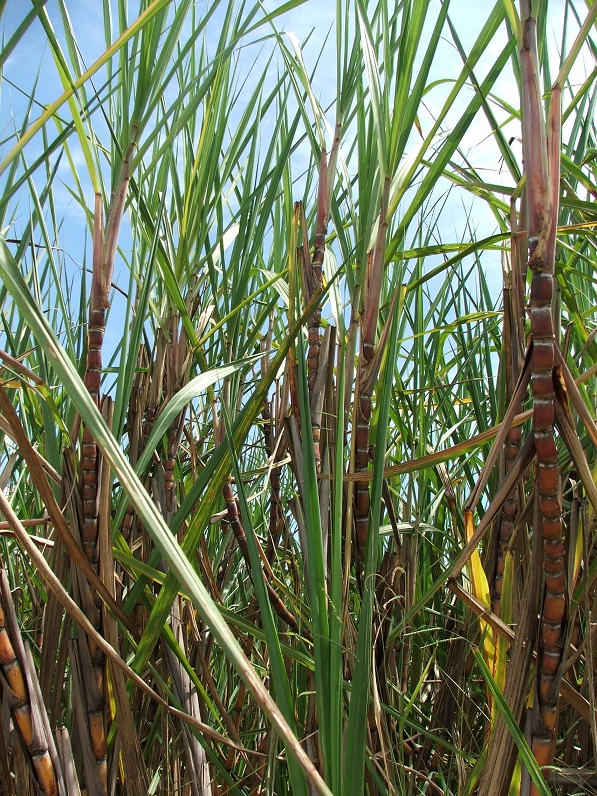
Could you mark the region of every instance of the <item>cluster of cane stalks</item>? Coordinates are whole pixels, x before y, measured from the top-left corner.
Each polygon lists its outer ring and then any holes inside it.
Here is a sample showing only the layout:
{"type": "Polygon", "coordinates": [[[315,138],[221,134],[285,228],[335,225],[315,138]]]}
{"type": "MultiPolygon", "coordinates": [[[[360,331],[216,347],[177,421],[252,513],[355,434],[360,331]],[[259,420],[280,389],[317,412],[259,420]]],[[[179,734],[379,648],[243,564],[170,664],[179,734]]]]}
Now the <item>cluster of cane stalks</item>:
{"type": "Polygon", "coordinates": [[[103,40],[99,57],[86,54],[80,16],[66,0],[57,0],[57,15],[38,2],[14,20],[2,6],[4,88],[15,84],[19,57],[44,40],[47,61],[34,84],[16,84],[26,103],[12,118],[0,152],[0,432],[0,795],[188,795],[535,794],[597,792],[594,512],[597,508],[596,133],[597,71],[585,65],[597,53],[597,4],[565,1],[561,19],[531,0],[503,0],[480,11],[474,34],[459,28],[458,3],[413,0],[337,3],[329,42],[318,28],[303,41],[291,28],[312,4],[292,0],[267,11],[259,4],[166,0],[106,2],[96,13],[103,40]],[[476,166],[480,138],[490,149],[494,172],[476,166]],[[44,97],[46,71],[56,75],[52,99],[44,97]]]}

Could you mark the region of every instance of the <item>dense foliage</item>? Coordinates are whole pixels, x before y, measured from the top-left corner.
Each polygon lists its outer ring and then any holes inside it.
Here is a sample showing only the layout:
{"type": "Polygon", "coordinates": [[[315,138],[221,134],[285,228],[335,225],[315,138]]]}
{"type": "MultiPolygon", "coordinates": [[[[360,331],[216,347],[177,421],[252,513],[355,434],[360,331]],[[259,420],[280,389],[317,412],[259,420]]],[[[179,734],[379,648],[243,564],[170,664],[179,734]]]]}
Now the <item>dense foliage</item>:
{"type": "Polygon", "coordinates": [[[41,0],[30,5],[3,3],[0,288],[0,657],[1,679],[0,794],[124,794],[485,794],[597,792],[595,691],[596,481],[596,107],[597,2],[477,3],[474,21],[462,0],[339,0],[324,13],[317,2],[114,0],[85,4],[41,0]]]}

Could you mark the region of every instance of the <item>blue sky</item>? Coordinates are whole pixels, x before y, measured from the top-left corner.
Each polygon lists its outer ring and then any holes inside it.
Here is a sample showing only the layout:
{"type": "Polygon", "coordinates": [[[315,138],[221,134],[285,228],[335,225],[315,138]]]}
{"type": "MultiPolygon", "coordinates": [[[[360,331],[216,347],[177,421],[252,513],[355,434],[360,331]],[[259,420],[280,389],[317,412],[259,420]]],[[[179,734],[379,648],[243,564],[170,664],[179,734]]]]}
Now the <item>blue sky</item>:
{"type": "MultiPolygon", "coordinates": [[[[4,141],[13,127],[21,123],[28,98],[10,85],[9,81],[26,88],[37,82],[36,98],[42,105],[54,101],[63,91],[50,53],[44,47],[44,35],[40,24],[35,22],[6,64],[0,104],[0,128],[4,141]]],[[[278,23],[278,28],[295,34],[299,41],[309,40],[302,53],[309,70],[320,55],[325,38],[334,25],[336,0],[309,0],[278,23]]],[[[105,49],[102,3],[96,0],[67,0],[66,5],[80,45],[84,62],[88,67],[105,49]]],[[[463,148],[467,156],[489,181],[497,183],[508,178],[501,166],[499,155],[486,123],[481,115],[468,131],[463,148]]],[[[448,201],[442,222],[447,237],[461,237],[468,213],[472,209],[472,222],[479,236],[490,235],[496,225],[483,203],[476,204],[467,197],[466,204],[456,192],[448,201]]],[[[65,228],[63,244],[76,261],[81,261],[85,219],[65,188],[56,192],[60,208],[69,214],[69,226],[65,228]]],[[[470,0],[452,0],[450,14],[466,52],[473,45],[486,15],[472,12],[470,0]]],[[[329,106],[335,95],[333,44],[334,32],[323,54],[324,67],[314,84],[314,92],[323,107],[329,106]]],[[[457,75],[462,64],[452,42],[446,39],[440,44],[432,78],[438,81],[457,75]]],[[[436,86],[426,98],[427,118],[422,112],[420,121],[424,133],[440,108],[451,84],[446,82],[436,86]]],[[[6,40],[29,9],[29,4],[16,0],[9,0],[1,22],[6,40]]],[[[563,0],[550,0],[550,46],[556,51],[559,46],[557,35],[562,29],[563,0]]],[[[495,40],[477,69],[477,77],[481,78],[506,42],[505,29],[502,37],[495,40]]],[[[501,268],[497,254],[485,260],[493,290],[498,296],[501,285],[501,268]]],[[[46,7],[57,33],[61,24],[58,2],[49,0],[46,7]]],[[[496,93],[507,98],[516,96],[505,75],[496,86],[496,93]]],[[[261,45],[256,45],[241,52],[240,57],[246,61],[248,70],[261,45]]],[[[296,155],[297,172],[308,163],[309,152],[306,144],[296,155]]],[[[25,150],[30,162],[41,145],[39,136],[25,150]]],[[[209,31],[216,37],[222,10],[217,10],[209,31]]],[[[448,129],[461,110],[455,106],[448,116],[443,128],[448,129]]],[[[519,134],[517,123],[512,123],[506,132],[514,138],[519,134]]],[[[138,4],[131,2],[129,6],[132,20],[138,4]]],[[[65,163],[62,171],[66,180],[70,172],[65,163]]],[[[90,207],[92,203],[91,185],[87,185],[90,207]]],[[[274,8],[275,0],[267,0],[266,7],[274,8]]],[[[208,3],[198,2],[197,8],[207,7],[208,3]]],[[[438,7],[439,0],[431,0],[431,6],[438,7]]],[[[481,0],[489,9],[493,4],[486,0],[481,0]]],[[[84,175],[82,157],[78,162],[84,175]]],[[[266,48],[259,57],[266,58],[266,48]]],[[[19,210],[26,216],[26,207],[19,210]]],[[[272,69],[272,82],[276,73],[272,69]]],[[[297,199],[301,187],[297,186],[297,199]]]]}

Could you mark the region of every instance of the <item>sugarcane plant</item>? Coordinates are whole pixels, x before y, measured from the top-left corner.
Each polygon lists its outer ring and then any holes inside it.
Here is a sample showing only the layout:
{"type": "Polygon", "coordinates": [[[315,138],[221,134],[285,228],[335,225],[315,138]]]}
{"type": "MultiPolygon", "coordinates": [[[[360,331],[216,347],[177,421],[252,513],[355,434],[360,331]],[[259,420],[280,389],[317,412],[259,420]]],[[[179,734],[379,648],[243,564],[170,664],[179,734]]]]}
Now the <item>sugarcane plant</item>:
{"type": "Polygon", "coordinates": [[[504,0],[480,9],[474,34],[462,24],[462,2],[354,0],[327,10],[335,35],[294,33],[316,4],[302,0],[273,4],[179,0],[108,1],[93,11],[101,51],[86,49],[79,7],[60,0],[17,10],[1,4],[3,89],[26,97],[20,112],[0,104],[6,128],[0,151],[0,514],[0,794],[298,794],[533,794],[597,792],[594,664],[596,365],[595,71],[583,67],[596,50],[597,5],[564,0],[559,49],[550,45],[554,21],[545,4],[504,0]],[[37,79],[19,77],[18,58],[39,50],[40,35],[47,50],[37,79]],[[487,177],[477,146],[481,140],[500,171],[487,177]]]}

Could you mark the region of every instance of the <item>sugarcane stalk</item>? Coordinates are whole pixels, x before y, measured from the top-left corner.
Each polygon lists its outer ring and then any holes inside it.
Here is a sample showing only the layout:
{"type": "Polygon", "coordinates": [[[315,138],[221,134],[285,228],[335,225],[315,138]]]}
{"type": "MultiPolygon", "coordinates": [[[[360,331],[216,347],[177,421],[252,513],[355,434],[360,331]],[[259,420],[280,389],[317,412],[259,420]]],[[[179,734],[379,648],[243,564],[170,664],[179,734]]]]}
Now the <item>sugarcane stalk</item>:
{"type": "MultiPolygon", "coordinates": [[[[227,518],[252,578],[260,576],[252,572],[249,551],[245,533],[240,517],[237,504],[232,487],[232,479],[230,476],[222,490],[227,509],[227,518]]],[[[286,607],[271,583],[266,580],[265,584],[269,600],[275,612],[298,636],[301,632],[295,617],[286,607]]],[[[301,635],[306,636],[306,630],[301,635]]]]}
{"type": "MultiPolygon", "coordinates": [[[[568,598],[561,484],[555,435],[555,410],[556,388],[554,383],[557,348],[552,307],[559,192],[560,156],[560,91],[556,88],[551,92],[547,137],[542,116],[538,74],[536,23],[529,0],[521,0],[521,16],[523,23],[521,58],[523,97],[523,153],[527,183],[527,206],[531,283],[529,308],[531,339],[531,382],[533,401],[532,429],[537,459],[536,479],[543,546],[543,569],[544,591],[540,617],[537,688],[536,692],[537,708],[532,728],[532,751],[538,763],[543,767],[552,763],[556,737],[558,700],[568,608],[568,598]]],[[[536,786],[531,784],[531,795],[536,793],[536,786]]]]}
{"type": "MultiPolygon", "coordinates": [[[[129,432],[129,457],[131,464],[136,465],[140,451],[142,434],[142,409],[148,389],[148,377],[147,358],[145,346],[141,345],[139,349],[138,366],[134,381],[130,399],[127,410],[127,420],[129,432]]],[[[128,503],[121,525],[121,532],[124,539],[128,542],[132,531],[136,515],[133,505],[128,503]]]]}
{"type": "MultiPolygon", "coordinates": [[[[88,344],[84,382],[95,404],[99,408],[102,364],[102,351],[106,322],[106,315],[109,304],[109,293],[113,272],[118,239],[130,176],[130,164],[136,145],[136,128],[133,128],[128,152],[122,162],[119,177],[112,200],[105,230],[103,223],[102,196],[96,193],[93,244],[93,267],[88,326],[88,344]]],[[[99,465],[97,446],[88,428],[83,426],[82,457],[82,478],[83,518],[82,541],[84,551],[90,563],[97,569],[98,499],[99,465]]]]}
{"type": "MultiPolygon", "coordinates": [[[[384,182],[375,248],[367,255],[367,270],[363,309],[361,316],[361,347],[358,373],[357,398],[355,409],[355,470],[357,474],[366,472],[372,456],[369,439],[372,410],[372,396],[380,365],[380,358],[373,356],[383,348],[380,342],[376,349],[376,340],[382,284],[385,260],[385,247],[387,232],[387,213],[390,189],[390,180],[387,176],[384,182]]],[[[369,484],[368,480],[357,480],[354,499],[357,552],[359,561],[364,562],[368,532],[370,503],[369,484]]]]}
{"type": "MultiPolygon", "coordinates": [[[[522,267],[519,249],[520,233],[512,210],[511,269],[505,259],[504,268],[505,283],[504,294],[504,344],[506,355],[506,375],[507,395],[511,398],[520,376],[522,335],[520,329],[524,316],[521,311],[521,291],[525,292],[521,277],[522,267]]],[[[501,611],[501,599],[506,552],[510,543],[519,509],[519,501],[518,488],[515,487],[508,496],[502,507],[498,530],[495,566],[491,586],[491,599],[492,611],[499,616],[501,611]]],[[[519,426],[509,425],[504,445],[504,474],[508,473],[517,457],[522,443],[522,430],[519,426]]],[[[524,407],[520,399],[514,408],[517,415],[524,407]]]]}
{"type": "Polygon", "coordinates": [[[16,615],[5,572],[2,568],[0,572],[1,593],[0,598],[0,666],[8,690],[7,699],[17,729],[29,753],[31,764],[41,791],[46,796],[58,796],[58,778],[43,729],[41,725],[41,712],[46,709],[42,702],[38,702],[37,711],[33,707],[31,699],[37,695],[30,694],[25,675],[27,661],[18,658],[25,655],[25,649],[20,639],[15,639],[14,645],[9,631],[16,632],[16,615]],[[9,623],[9,617],[12,613],[13,621],[9,623]]]}
{"type": "MultiPolygon", "coordinates": [[[[305,298],[309,301],[316,290],[320,288],[323,283],[323,265],[325,250],[325,241],[328,227],[327,200],[328,191],[327,182],[328,171],[327,166],[327,155],[325,149],[322,149],[319,174],[316,221],[314,239],[314,251],[310,266],[311,274],[309,295],[305,298]]],[[[319,356],[321,347],[320,333],[321,317],[321,306],[318,306],[311,316],[308,323],[308,342],[309,346],[307,356],[309,394],[313,391],[318,371],[319,356]]]]}
{"type": "MultiPolygon", "coordinates": [[[[136,145],[137,128],[133,126],[128,150],[122,161],[119,175],[111,201],[105,229],[103,222],[102,197],[96,193],[93,244],[93,266],[87,338],[88,342],[84,383],[95,405],[99,408],[102,365],[102,352],[110,290],[120,228],[123,216],[130,175],[130,165],[136,145]]],[[[81,451],[83,521],[81,532],[82,546],[87,559],[94,570],[98,570],[98,520],[99,486],[101,474],[101,459],[96,442],[87,426],[83,425],[83,435],[81,451]]],[[[107,792],[107,754],[105,722],[103,712],[103,678],[104,656],[99,648],[90,642],[89,653],[98,691],[88,708],[88,723],[91,742],[104,792],[107,792]]],[[[101,629],[101,614],[88,605],[88,610],[94,614],[93,622],[97,630],[101,629]]]]}
{"type": "Polygon", "coordinates": [[[267,559],[271,564],[277,547],[281,529],[283,516],[280,499],[281,489],[281,467],[276,465],[283,457],[283,450],[279,444],[274,451],[272,411],[271,403],[267,402],[264,406],[262,412],[264,443],[266,454],[269,460],[273,460],[274,464],[271,468],[269,478],[270,499],[269,504],[269,530],[265,554],[267,559]]]}

